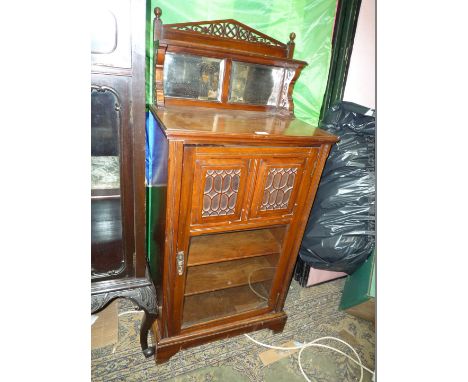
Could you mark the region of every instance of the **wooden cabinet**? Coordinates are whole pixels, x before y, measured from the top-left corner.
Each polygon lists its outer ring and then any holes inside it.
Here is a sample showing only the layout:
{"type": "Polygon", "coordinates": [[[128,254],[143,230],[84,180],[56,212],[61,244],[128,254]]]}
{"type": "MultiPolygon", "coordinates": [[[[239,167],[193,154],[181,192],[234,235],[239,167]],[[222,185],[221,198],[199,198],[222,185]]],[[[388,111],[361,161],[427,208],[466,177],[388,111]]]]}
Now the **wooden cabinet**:
{"type": "Polygon", "coordinates": [[[156,297],[153,284],[146,276],[145,233],[145,63],[145,2],[141,0],[100,0],[92,3],[91,12],[91,199],[91,271],[92,313],[99,311],[115,298],[122,297],[130,298],[146,312],[141,331],[142,346],[146,356],[151,356],[154,349],[148,348],[146,338],[149,327],[156,314],[156,297]]]}
{"type": "MultiPolygon", "coordinates": [[[[163,362],[180,349],[213,340],[264,328],[281,331],[287,321],[283,308],[301,240],[326,158],[336,137],[296,119],[293,114],[292,85],[305,63],[292,59],[293,40],[286,44],[255,44],[224,36],[206,36],[208,30],[217,30],[214,25],[233,25],[254,35],[260,33],[232,20],[215,20],[208,29],[199,29],[195,23],[162,25],[160,18],[161,12],[157,9],[155,25],[157,46],[155,61],[155,104],[150,107],[159,149],[158,174],[163,174],[154,185],[154,191],[161,195],[159,205],[149,231],[159,244],[157,253],[150,253],[151,274],[158,293],[159,315],[153,326],[156,342],[156,362],[163,362]],[[260,80],[258,93],[254,92],[250,81],[260,80]]],[[[149,194],[153,191],[149,181],[149,194]]]]}
{"type": "MultiPolygon", "coordinates": [[[[291,120],[283,120],[284,126],[282,133],[272,134],[267,141],[254,134],[231,134],[208,133],[171,126],[171,119],[183,113],[194,120],[199,112],[227,125],[235,120],[237,113],[197,108],[190,111],[181,106],[160,108],[150,107],[160,136],[167,148],[166,208],[152,235],[165,239],[158,260],[160,277],[154,278],[161,300],[160,315],[153,326],[157,341],[156,358],[158,362],[164,361],[181,348],[228,336],[262,328],[270,328],[276,331],[282,330],[286,320],[283,307],[300,243],[323,167],[335,137],[310,126],[308,136],[291,137],[287,135],[291,120]]],[[[250,118],[258,131],[264,131],[265,115],[257,111],[243,117],[250,118]]]]}

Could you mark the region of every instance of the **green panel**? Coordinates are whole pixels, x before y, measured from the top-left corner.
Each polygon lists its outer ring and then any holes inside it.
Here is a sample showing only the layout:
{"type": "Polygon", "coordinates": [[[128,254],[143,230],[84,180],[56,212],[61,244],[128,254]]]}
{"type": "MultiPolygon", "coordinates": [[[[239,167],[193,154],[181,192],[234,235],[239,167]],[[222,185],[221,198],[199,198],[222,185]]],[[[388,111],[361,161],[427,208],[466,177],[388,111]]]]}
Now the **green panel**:
{"type": "Polygon", "coordinates": [[[162,266],[161,262],[162,258],[164,242],[165,242],[164,237],[165,228],[163,224],[165,217],[166,198],[167,186],[158,186],[148,187],[147,185],[146,189],[147,211],[147,228],[148,232],[147,237],[147,251],[149,270],[152,279],[156,286],[161,284],[161,272],[162,266]]]}
{"type": "Polygon", "coordinates": [[[317,125],[327,83],[331,52],[331,41],[337,0],[214,0],[210,1],[202,0],[148,0],[147,5],[147,44],[146,48],[147,62],[146,100],[148,104],[152,103],[151,97],[152,91],[152,65],[153,61],[152,26],[154,15],[153,9],[157,6],[163,10],[161,18],[165,24],[171,23],[190,22],[232,18],[287,44],[291,31],[296,33],[294,58],[306,61],[310,64],[304,69],[295,86],[293,97],[295,105],[295,115],[300,119],[313,125],[317,125]]]}
{"type": "Polygon", "coordinates": [[[342,296],[340,306],[341,310],[347,309],[351,307],[366,301],[370,298],[375,296],[375,280],[373,276],[374,272],[374,268],[375,250],[368,259],[351,275],[347,277],[342,296]]]}

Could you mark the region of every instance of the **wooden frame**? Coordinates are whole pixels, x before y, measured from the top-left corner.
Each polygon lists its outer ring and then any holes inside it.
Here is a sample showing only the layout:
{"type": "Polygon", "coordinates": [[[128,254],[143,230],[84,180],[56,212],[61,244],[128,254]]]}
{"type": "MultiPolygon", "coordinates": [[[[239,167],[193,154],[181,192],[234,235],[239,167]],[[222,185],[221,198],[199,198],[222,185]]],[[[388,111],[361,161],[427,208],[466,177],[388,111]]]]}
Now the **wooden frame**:
{"type": "MultiPolygon", "coordinates": [[[[164,132],[169,144],[168,179],[165,246],[160,317],[153,326],[157,343],[156,362],[163,362],[181,348],[197,345],[214,339],[267,327],[279,332],[286,321],[286,317],[282,311],[287,290],[291,277],[297,253],[320,176],[331,146],[328,141],[332,136],[318,136],[304,148],[292,147],[270,147],[254,148],[246,147],[250,142],[246,137],[240,147],[227,147],[222,135],[218,135],[205,142],[216,147],[196,146],[198,135],[184,136],[183,141],[173,137],[159,118],[161,112],[154,108],[150,108],[164,132]],[[244,230],[269,229],[282,226],[285,231],[276,271],[272,281],[269,299],[266,307],[187,326],[183,325],[184,300],[188,265],[193,266],[189,260],[190,240],[208,234],[246,232],[244,230]],[[201,186],[193,187],[197,182],[196,172],[197,160],[204,157],[208,158],[215,157],[224,157],[232,167],[234,162],[245,166],[244,158],[250,160],[247,184],[242,204],[243,210],[240,221],[236,215],[226,220],[215,222],[193,220],[193,200],[200,197],[201,186]],[[282,158],[286,167],[293,163],[301,167],[302,175],[295,183],[296,192],[294,208],[274,216],[252,216],[251,212],[255,202],[254,195],[263,183],[258,181],[261,159],[272,158],[266,162],[280,166],[282,158]],[[177,275],[177,255],[180,251],[184,254],[184,270],[181,275],[177,275]]],[[[212,259],[211,264],[223,260],[218,259],[212,259]]],[[[263,255],[267,255],[272,252],[267,250],[263,255]]],[[[276,137],[270,137],[275,144],[276,137]]]]}

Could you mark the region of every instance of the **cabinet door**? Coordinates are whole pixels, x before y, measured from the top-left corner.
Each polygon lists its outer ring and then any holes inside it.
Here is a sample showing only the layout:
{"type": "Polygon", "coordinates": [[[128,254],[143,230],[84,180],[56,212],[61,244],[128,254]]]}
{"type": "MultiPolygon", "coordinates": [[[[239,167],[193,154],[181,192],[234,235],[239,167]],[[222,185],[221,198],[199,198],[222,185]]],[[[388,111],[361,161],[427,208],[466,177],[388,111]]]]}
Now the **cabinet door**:
{"type": "Polygon", "coordinates": [[[191,192],[191,216],[190,221],[192,225],[209,225],[249,223],[252,218],[257,221],[262,218],[266,219],[287,218],[292,216],[308,159],[315,162],[318,149],[314,148],[253,148],[249,147],[229,148],[202,147],[196,149],[193,156],[189,159],[184,171],[188,170],[193,178],[193,182],[190,186],[191,192]]]}
{"type": "Polygon", "coordinates": [[[91,263],[92,269],[91,276],[93,281],[117,278],[131,274],[133,269],[133,214],[132,201],[131,162],[131,153],[126,142],[131,142],[129,123],[129,110],[128,106],[129,92],[129,79],[125,77],[117,77],[93,74],[91,90],[91,238],[91,263]]]}
{"type": "Polygon", "coordinates": [[[200,224],[217,222],[238,221],[241,219],[242,208],[247,182],[248,172],[250,160],[247,158],[211,158],[196,158],[194,173],[194,181],[192,201],[192,224],[200,224]]]}
{"type": "Polygon", "coordinates": [[[256,185],[254,191],[250,214],[250,218],[265,217],[284,217],[292,214],[296,205],[296,201],[305,167],[306,157],[272,158],[261,158],[260,161],[256,185]]]}
{"type": "Polygon", "coordinates": [[[203,234],[190,237],[186,256],[185,277],[185,284],[183,290],[180,326],[182,330],[209,326],[216,323],[227,322],[265,313],[274,309],[278,293],[275,289],[274,282],[281,261],[286,230],[287,226],[278,226],[265,228],[228,232],[203,234]]]}
{"type": "MultiPolygon", "coordinates": [[[[89,10],[91,21],[91,166],[92,177],[91,204],[92,254],[92,282],[131,277],[144,277],[146,264],[144,255],[145,237],[145,190],[144,186],[145,162],[145,116],[144,79],[145,3],[141,0],[95,0],[89,10]]],[[[111,285],[112,283],[94,284],[111,285]]]]}
{"type": "Polygon", "coordinates": [[[305,175],[311,172],[311,161],[316,155],[315,148],[190,147],[184,151],[181,199],[177,247],[173,260],[175,281],[173,290],[174,304],[173,329],[175,333],[187,332],[274,311],[283,286],[280,281],[289,258],[288,247],[292,238],[288,228],[292,223],[295,205],[299,197],[301,185],[305,183],[305,175]]]}

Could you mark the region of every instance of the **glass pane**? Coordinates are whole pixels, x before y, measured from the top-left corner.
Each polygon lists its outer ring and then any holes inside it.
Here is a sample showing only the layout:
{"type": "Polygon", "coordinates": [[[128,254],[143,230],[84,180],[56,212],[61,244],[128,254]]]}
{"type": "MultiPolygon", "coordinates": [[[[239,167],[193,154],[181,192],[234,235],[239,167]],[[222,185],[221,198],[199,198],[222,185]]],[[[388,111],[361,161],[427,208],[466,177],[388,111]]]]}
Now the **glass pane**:
{"type": "Polygon", "coordinates": [[[92,198],[91,203],[91,274],[93,279],[112,276],[118,274],[120,270],[123,270],[124,265],[122,235],[122,228],[120,198],[92,198]]]}
{"type": "Polygon", "coordinates": [[[222,60],[198,56],[167,53],[165,57],[164,70],[164,90],[165,96],[203,100],[220,101],[224,63],[222,60]]]}
{"type": "Polygon", "coordinates": [[[197,236],[191,238],[189,248],[184,299],[183,322],[182,327],[187,327],[191,325],[267,307],[273,279],[281,252],[285,227],[272,228],[197,236]]]}
{"type": "Polygon", "coordinates": [[[119,146],[120,108],[117,96],[111,90],[104,88],[92,88],[91,95],[91,240],[91,274],[93,279],[115,276],[124,269],[125,264],[123,252],[122,231],[122,220],[120,190],[120,151],[119,146]]]}
{"type": "Polygon", "coordinates": [[[114,51],[117,45],[117,22],[113,13],[109,10],[96,7],[91,14],[91,52],[95,54],[108,54],[114,51]]]}
{"type": "Polygon", "coordinates": [[[278,102],[280,92],[283,80],[284,69],[276,67],[238,62],[233,61],[232,65],[230,89],[229,98],[229,102],[234,103],[240,103],[276,106],[278,102]]]}
{"type": "Polygon", "coordinates": [[[120,171],[119,148],[119,127],[120,121],[118,100],[115,94],[109,90],[95,90],[91,92],[91,173],[92,189],[99,189],[120,188],[120,171]]]}

